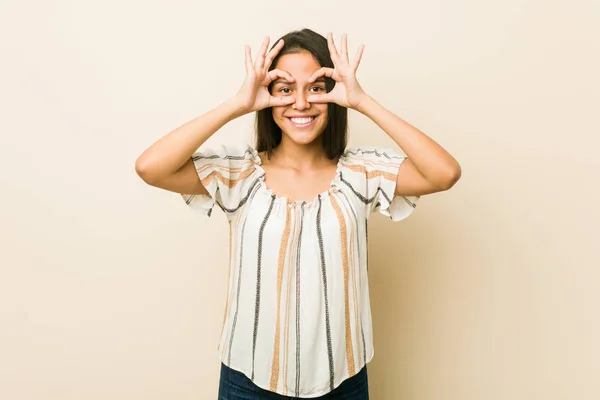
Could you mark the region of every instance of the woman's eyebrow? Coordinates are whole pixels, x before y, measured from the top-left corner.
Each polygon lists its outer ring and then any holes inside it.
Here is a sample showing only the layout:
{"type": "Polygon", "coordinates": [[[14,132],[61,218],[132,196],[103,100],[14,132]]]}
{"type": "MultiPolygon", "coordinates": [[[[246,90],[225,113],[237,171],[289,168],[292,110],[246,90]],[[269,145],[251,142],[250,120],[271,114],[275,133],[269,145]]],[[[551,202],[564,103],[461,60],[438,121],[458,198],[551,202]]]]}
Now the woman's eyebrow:
{"type": "Polygon", "coordinates": [[[283,78],[279,78],[273,82],[273,85],[281,83],[286,84],[290,84],[292,83],[283,78]]]}
{"type": "MultiPolygon", "coordinates": [[[[295,84],[291,82],[290,82],[284,78],[279,78],[272,82],[273,85],[280,84],[295,84]]],[[[321,78],[317,78],[314,83],[324,83],[326,82],[325,77],[319,77],[321,78]]]]}

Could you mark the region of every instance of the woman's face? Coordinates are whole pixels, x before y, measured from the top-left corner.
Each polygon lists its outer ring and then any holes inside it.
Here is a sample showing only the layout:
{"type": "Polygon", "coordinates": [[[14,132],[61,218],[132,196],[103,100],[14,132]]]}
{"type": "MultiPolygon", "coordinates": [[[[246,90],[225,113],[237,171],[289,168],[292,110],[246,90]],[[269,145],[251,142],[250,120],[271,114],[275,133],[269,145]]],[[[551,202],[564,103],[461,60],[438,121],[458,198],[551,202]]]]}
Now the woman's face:
{"type": "Polygon", "coordinates": [[[319,137],[326,127],[328,114],[327,109],[327,104],[310,103],[306,101],[307,96],[314,94],[326,94],[325,80],[321,78],[312,83],[307,80],[321,67],[310,52],[304,51],[297,53],[286,54],[280,57],[275,68],[286,71],[295,78],[295,82],[291,83],[281,78],[273,82],[271,92],[274,97],[285,96],[291,96],[295,98],[295,102],[289,106],[273,107],[272,112],[274,121],[281,128],[282,133],[298,144],[309,144],[319,137]]]}

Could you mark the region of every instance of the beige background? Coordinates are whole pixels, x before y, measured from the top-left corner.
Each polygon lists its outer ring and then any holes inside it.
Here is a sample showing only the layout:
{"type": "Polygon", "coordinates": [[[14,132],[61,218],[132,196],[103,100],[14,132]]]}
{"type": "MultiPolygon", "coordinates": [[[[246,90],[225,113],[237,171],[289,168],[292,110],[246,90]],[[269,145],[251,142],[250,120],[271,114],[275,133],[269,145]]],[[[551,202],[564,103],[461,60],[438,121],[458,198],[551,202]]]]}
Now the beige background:
{"type": "MultiPolygon", "coordinates": [[[[226,292],[227,224],[220,210],[210,221],[198,221],[177,195],[146,186],[134,173],[135,158],[157,138],[233,95],[243,80],[243,45],[249,43],[255,52],[264,34],[276,38],[290,30],[307,26],[322,33],[348,31],[352,55],[360,43],[367,45],[358,78],[370,95],[441,143],[462,163],[463,178],[451,191],[423,198],[412,217],[395,225],[379,215],[372,222],[370,279],[375,333],[375,357],[369,368],[372,399],[449,400],[600,399],[600,339],[599,174],[600,5],[591,1],[444,1],[336,2],[64,1],[2,2],[0,13],[1,67],[0,216],[0,398],[8,400],[101,400],[216,399],[219,367],[216,350],[226,292]]],[[[390,139],[364,116],[351,113],[351,144],[393,145],[390,139]]],[[[252,116],[229,123],[210,142],[250,141],[252,116]]]]}

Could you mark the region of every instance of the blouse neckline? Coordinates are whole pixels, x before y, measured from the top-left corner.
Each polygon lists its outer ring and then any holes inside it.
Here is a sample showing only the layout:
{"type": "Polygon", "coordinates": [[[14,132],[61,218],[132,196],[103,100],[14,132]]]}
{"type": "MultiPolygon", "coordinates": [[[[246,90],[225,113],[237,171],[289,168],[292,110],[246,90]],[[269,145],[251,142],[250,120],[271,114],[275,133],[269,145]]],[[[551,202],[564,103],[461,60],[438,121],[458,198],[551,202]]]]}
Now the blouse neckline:
{"type": "Polygon", "coordinates": [[[311,201],[303,200],[293,200],[289,199],[285,196],[276,194],[266,185],[265,178],[266,174],[264,169],[262,166],[262,160],[257,150],[252,148],[253,159],[256,170],[259,174],[260,189],[273,198],[276,203],[282,203],[287,204],[291,207],[300,206],[311,207],[319,205],[319,200],[328,197],[331,193],[339,191],[338,184],[340,181],[342,164],[342,160],[344,157],[345,152],[339,157],[336,166],[336,172],[334,177],[330,182],[328,189],[314,196],[314,197],[311,201]]]}

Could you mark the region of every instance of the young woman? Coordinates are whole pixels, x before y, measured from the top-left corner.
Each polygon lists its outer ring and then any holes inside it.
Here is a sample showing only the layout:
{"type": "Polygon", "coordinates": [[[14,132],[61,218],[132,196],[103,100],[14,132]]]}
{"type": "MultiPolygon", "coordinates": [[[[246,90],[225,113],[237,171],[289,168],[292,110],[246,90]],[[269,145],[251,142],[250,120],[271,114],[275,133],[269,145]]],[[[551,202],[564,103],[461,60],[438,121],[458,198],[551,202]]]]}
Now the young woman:
{"type": "Polygon", "coordinates": [[[377,211],[397,222],[411,214],[420,196],[450,189],[461,176],[461,168],[453,157],[429,137],[377,103],[360,85],[355,76],[365,47],[361,46],[353,62],[348,59],[346,34],[342,37],[339,51],[330,33],[327,38],[307,29],[284,35],[268,52],[269,38],[265,39],[254,62],[246,45],[246,79],[237,94],[217,107],[169,133],[146,150],[136,161],[136,171],[147,184],[181,194],[186,203],[204,217],[209,217],[215,203],[223,210],[230,224],[230,257],[228,289],[219,352],[221,364],[219,399],[368,399],[367,365],[374,353],[367,267],[368,216],[377,211]],[[371,147],[347,149],[347,109],[354,109],[370,118],[397,143],[406,156],[399,155],[394,150],[371,147]],[[200,149],[204,142],[227,122],[251,112],[257,112],[257,146],[218,146],[200,149]]]}

